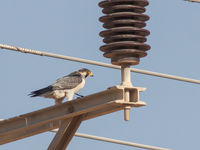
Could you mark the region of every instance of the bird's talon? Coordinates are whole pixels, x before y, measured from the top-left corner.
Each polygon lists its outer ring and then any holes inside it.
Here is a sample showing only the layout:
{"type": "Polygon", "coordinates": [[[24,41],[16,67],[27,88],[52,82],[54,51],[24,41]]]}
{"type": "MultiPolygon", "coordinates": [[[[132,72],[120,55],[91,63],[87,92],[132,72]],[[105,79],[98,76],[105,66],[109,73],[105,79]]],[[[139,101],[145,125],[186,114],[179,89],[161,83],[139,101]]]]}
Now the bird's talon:
{"type": "Polygon", "coordinates": [[[84,96],[77,93],[74,94],[78,96],[78,98],[83,98],[84,96]]]}

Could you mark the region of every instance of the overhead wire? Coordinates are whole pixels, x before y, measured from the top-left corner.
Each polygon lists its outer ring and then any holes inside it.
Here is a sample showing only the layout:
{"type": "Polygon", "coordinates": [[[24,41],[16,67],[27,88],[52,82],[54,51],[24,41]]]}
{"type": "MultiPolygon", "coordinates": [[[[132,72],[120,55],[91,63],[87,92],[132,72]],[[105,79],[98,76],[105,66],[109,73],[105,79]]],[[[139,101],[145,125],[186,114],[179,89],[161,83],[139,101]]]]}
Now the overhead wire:
{"type": "MultiPolygon", "coordinates": [[[[3,44],[0,44],[0,48],[2,49],[15,51],[19,52],[32,54],[37,55],[50,57],[67,60],[83,63],[94,65],[111,68],[117,69],[121,69],[121,67],[119,66],[105,63],[96,61],[74,57],[61,55],[47,52],[30,49],[18,47],[16,46],[7,45],[3,44]]],[[[170,79],[182,81],[191,83],[200,84],[200,80],[199,80],[188,78],[183,77],[179,76],[172,75],[161,73],[144,70],[141,69],[131,68],[131,72],[133,72],[147,75],[170,79]]]]}
{"type": "MultiPolygon", "coordinates": [[[[166,148],[156,147],[158,146],[153,146],[141,144],[130,142],[119,140],[114,139],[110,138],[103,137],[99,136],[90,135],[90,134],[79,133],[75,133],[75,136],[79,137],[86,138],[94,140],[102,141],[112,143],[123,145],[135,147],[146,149],[151,150],[170,150],[166,148]]],[[[58,130],[59,129],[55,129],[50,132],[57,132],[58,130]]]]}

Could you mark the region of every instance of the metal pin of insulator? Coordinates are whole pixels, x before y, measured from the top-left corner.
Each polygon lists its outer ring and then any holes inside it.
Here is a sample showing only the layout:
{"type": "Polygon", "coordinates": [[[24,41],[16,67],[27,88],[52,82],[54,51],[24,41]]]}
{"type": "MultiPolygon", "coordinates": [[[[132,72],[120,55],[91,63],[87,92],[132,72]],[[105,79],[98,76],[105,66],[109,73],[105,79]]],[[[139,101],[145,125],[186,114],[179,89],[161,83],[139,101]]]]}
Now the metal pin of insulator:
{"type": "Polygon", "coordinates": [[[115,65],[134,65],[139,64],[140,58],[147,55],[146,51],[150,49],[150,46],[144,43],[147,39],[145,38],[151,33],[147,30],[142,28],[146,26],[145,21],[149,20],[149,16],[142,13],[147,9],[143,8],[149,4],[147,0],[105,0],[101,2],[100,1],[99,6],[103,8],[102,12],[106,15],[99,18],[100,21],[104,23],[103,27],[107,29],[107,30],[100,32],[100,36],[104,37],[103,42],[107,44],[100,47],[100,50],[104,52],[104,57],[111,58],[111,63],[115,65]]]}

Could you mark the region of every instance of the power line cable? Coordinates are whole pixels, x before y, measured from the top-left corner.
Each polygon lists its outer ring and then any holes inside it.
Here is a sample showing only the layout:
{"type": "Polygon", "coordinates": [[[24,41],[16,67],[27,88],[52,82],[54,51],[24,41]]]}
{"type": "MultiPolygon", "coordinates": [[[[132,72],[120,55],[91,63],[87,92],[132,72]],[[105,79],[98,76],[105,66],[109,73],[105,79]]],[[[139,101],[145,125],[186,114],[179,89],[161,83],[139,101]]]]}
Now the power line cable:
{"type": "MultiPolygon", "coordinates": [[[[61,55],[57,54],[51,53],[35,50],[14,46],[2,44],[0,44],[0,48],[3,49],[15,51],[37,55],[50,57],[67,60],[74,61],[78,62],[83,63],[94,65],[111,68],[117,69],[121,69],[121,67],[116,65],[113,65],[101,62],[84,59],[68,56],[61,55]]],[[[199,80],[188,78],[172,75],[161,73],[144,70],[133,68],[131,68],[131,72],[134,72],[147,75],[154,76],[158,77],[171,79],[176,80],[193,83],[198,84],[200,84],[200,80],[199,80]]]]}
{"type": "MultiPolygon", "coordinates": [[[[114,139],[110,138],[103,137],[91,135],[82,133],[75,133],[75,136],[79,137],[86,138],[94,140],[102,141],[112,143],[124,145],[129,146],[141,148],[145,149],[154,150],[170,150],[166,148],[156,147],[158,146],[153,146],[141,144],[130,142],[119,140],[114,139]]],[[[59,129],[55,129],[50,132],[57,132],[58,130],[59,129]]]]}

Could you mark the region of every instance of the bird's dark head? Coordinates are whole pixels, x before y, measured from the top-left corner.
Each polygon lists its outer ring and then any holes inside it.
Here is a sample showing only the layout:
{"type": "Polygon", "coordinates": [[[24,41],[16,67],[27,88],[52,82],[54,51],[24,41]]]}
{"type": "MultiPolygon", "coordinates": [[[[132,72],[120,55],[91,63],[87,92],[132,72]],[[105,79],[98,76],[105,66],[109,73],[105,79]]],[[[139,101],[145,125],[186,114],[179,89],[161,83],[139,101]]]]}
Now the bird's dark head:
{"type": "Polygon", "coordinates": [[[86,77],[91,76],[92,78],[93,74],[89,69],[83,68],[77,71],[77,72],[86,77]]]}

